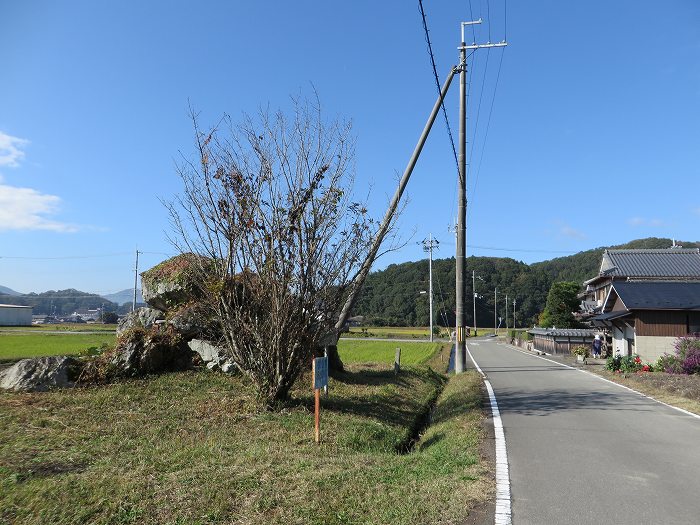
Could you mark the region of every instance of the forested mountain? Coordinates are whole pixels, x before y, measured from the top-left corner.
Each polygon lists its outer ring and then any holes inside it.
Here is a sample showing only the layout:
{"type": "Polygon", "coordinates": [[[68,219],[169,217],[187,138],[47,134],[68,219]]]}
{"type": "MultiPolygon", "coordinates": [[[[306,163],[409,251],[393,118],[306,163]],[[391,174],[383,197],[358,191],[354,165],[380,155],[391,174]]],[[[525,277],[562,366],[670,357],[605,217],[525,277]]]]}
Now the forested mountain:
{"type": "MultiPolygon", "coordinates": [[[[476,300],[477,326],[494,326],[494,289],[497,288],[498,316],[505,317],[505,296],[508,296],[508,324],[512,326],[513,305],[512,300],[516,300],[517,326],[533,326],[544,308],[549,288],[553,282],[572,281],[580,283],[598,274],[603,251],[607,248],[602,247],[529,265],[509,258],[481,257],[470,257],[466,259],[467,276],[466,309],[467,324],[473,327],[472,270],[476,274],[475,285],[478,296],[476,300]]],[[[428,290],[428,260],[390,265],[384,270],[371,273],[368,277],[363,290],[353,311],[353,315],[365,315],[367,324],[381,324],[397,326],[425,326],[429,324],[429,307],[427,294],[418,293],[428,290]]],[[[433,260],[434,322],[444,326],[453,326],[455,322],[455,258],[433,260]]],[[[652,248],[669,248],[672,244],[672,239],[648,238],[608,248],[613,249],[652,248]]],[[[686,248],[700,247],[700,243],[680,242],[686,248]]]]}
{"type": "Polygon", "coordinates": [[[104,308],[105,311],[117,311],[118,305],[106,300],[98,295],[79,291],[74,289],[65,289],[67,290],[49,291],[38,294],[34,293],[19,295],[18,296],[12,295],[0,294],[0,303],[18,305],[33,306],[33,314],[37,316],[41,314],[63,316],[69,315],[80,309],[91,309],[104,308]]]}

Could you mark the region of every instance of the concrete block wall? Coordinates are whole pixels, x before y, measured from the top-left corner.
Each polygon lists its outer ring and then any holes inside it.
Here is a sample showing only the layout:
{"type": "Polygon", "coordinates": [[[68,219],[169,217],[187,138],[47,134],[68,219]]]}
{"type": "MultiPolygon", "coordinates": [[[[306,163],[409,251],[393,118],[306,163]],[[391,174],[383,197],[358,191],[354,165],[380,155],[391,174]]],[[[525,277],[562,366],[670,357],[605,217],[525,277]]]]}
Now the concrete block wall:
{"type": "Polygon", "coordinates": [[[663,353],[674,354],[674,347],[673,345],[677,338],[675,337],[647,336],[636,336],[636,351],[643,361],[647,362],[655,363],[663,353]]]}

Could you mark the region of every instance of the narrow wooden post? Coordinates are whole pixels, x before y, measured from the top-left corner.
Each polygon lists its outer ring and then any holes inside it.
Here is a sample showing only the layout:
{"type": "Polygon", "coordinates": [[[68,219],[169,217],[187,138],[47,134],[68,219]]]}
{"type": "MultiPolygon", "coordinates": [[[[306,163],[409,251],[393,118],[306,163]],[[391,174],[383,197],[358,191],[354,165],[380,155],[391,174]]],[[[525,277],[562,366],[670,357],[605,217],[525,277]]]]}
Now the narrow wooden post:
{"type": "Polygon", "coordinates": [[[401,348],[396,348],[395,355],[394,370],[395,376],[396,374],[397,376],[400,371],[401,348]]]}
{"type": "Polygon", "coordinates": [[[320,442],[320,389],[315,389],[315,441],[318,445],[320,442]]]}

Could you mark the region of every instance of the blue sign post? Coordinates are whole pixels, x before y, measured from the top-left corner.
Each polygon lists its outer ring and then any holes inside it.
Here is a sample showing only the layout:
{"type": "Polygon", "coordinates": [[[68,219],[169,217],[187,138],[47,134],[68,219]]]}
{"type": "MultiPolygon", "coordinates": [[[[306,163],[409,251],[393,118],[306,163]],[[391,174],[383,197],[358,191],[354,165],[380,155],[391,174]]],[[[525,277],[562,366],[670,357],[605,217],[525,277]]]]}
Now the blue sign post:
{"type": "Polygon", "coordinates": [[[328,357],[322,357],[320,358],[314,358],[312,365],[312,378],[315,400],[315,439],[316,443],[320,443],[320,390],[328,385],[328,357]]]}

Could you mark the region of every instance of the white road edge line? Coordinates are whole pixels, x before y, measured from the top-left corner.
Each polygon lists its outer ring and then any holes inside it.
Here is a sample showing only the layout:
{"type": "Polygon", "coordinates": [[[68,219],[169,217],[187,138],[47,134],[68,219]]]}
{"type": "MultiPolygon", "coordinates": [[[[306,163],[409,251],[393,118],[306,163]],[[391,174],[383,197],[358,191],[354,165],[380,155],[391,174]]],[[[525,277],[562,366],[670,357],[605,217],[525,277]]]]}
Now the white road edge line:
{"type": "Polygon", "coordinates": [[[511,349],[526,355],[547,361],[554,364],[589,375],[593,377],[616,386],[634,393],[664,406],[683,413],[696,419],[700,419],[700,415],[664,402],[626,386],[607,379],[597,374],[571,366],[537,355],[524,351],[511,345],[506,345],[511,349]]]}
{"type": "Polygon", "coordinates": [[[494,427],[495,446],[496,454],[496,486],[495,525],[512,525],[511,495],[506,444],[503,426],[501,417],[494,391],[490,382],[475,360],[469,349],[468,345],[465,344],[466,349],[473,364],[483,379],[489,395],[494,427]]]}

